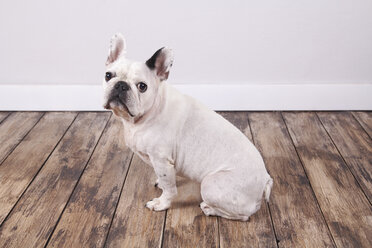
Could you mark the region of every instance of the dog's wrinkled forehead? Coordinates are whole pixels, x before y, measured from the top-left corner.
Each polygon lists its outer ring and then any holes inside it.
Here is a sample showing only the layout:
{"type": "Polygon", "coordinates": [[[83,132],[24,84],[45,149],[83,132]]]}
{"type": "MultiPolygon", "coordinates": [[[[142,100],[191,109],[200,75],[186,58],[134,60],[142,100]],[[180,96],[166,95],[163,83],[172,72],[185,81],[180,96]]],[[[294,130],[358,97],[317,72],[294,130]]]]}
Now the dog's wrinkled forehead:
{"type": "Polygon", "coordinates": [[[134,83],[137,81],[142,81],[146,79],[150,79],[154,76],[153,75],[150,70],[146,65],[145,63],[132,61],[124,57],[122,57],[112,64],[107,67],[107,71],[114,73],[115,75],[118,79],[126,81],[128,83],[134,83]]]}

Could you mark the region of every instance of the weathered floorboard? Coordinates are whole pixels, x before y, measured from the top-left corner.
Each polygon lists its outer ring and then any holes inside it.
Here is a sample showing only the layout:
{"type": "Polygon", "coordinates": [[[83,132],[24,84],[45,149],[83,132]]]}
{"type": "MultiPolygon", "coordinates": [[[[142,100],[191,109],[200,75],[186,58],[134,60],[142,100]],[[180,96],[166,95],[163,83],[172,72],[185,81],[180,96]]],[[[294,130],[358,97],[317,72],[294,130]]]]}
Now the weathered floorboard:
{"type": "Polygon", "coordinates": [[[103,130],[109,117],[109,113],[80,113],[63,138],[36,177],[12,211],[0,229],[0,247],[43,247],[47,241],[77,182],[88,161],[103,130]]]}
{"type": "Polygon", "coordinates": [[[47,247],[103,247],[104,243],[124,181],[127,170],[133,153],[125,146],[122,122],[112,116],[89,162],[58,224],[47,247]]]}
{"type": "Polygon", "coordinates": [[[12,113],[10,112],[0,112],[0,125],[2,121],[12,113]]]}
{"type": "Polygon", "coordinates": [[[364,191],[370,202],[372,202],[372,141],[351,114],[346,112],[320,112],[318,115],[325,128],[348,165],[364,191]]]}
{"type": "Polygon", "coordinates": [[[56,112],[52,112],[44,115],[36,125],[7,158],[0,167],[0,225],[9,212],[42,166],[54,148],[74,119],[77,113],[56,112]]]}
{"type": "Polygon", "coordinates": [[[333,242],[321,212],[318,206],[307,177],[286,129],[286,127],[279,112],[268,112],[264,113],[249,113],[249,119],[251,126],[254,139],[258,148],[262,154],[269,173],[274,181],[269,204],[279,247],[329,247],[333,246],[333,242]]]}
{"type": "MultiPolygon", "coordinates": [[[[228,248],[231,247],[277,247],[276,241],[267,204],[263,201],[261,208],[258,212],[251,216],[248,222],[233,221],[222,218],[219,219],[220,246],[228,248]]],[[[243,132],[251,142],[253,142],[249,125],[247,112],[222,112],[221,115],[228,120],[243,132]]]]}
{"type": "Polygon", "coordinates": [[[371,139],[372,137],[372,112],[351,112],[358,121],[363,128],[368,134],[371,139]]]}
{"type": "Polygon", "coordinates": [[[336,244],[339,247],[372,247],[372,226],[371,224],[372,212],[371,206],[356,181],[349,169],[342,159],[326,132],[319,121],[315,113],[307,113],[305,112],[295,113],[288,112],[283,114],[291,136],[304,166],[318,201],[336,244]]]}
{"type": "Polygon", "coordinates": [[[0,166],[4,160],[10,153],[20,142],[24,137],[33,127],[39,120],[44,113],[40,112],[16,112],[9,115],[0,125],[0,166]]]}
{"type": "Polygon", "coordinates": [[[249,119],[256,144],[263,155],[268,171],[275,180],[269,204],[263,203],[261,209],[246,222],[232,221],[218,217],[205,217],[199,207],[200,199],[200,185],[183,178],[177,178],[179,195],[168,212],[153,212],[144,207],[146,202],[160,195],[162,191],[152,186],[156,177],[152,168],[135,156],[131,162],[131,153],[124,145],[121,123],[108,113],[79,113],[63,112],[38,113],[34,112],[0,112],[0,214],[0,247],[101,247],[105,244],[109,247],[238,247],[277,247],[276,236],[280,247],[333,247],[372,247],[371,164],[371,149],[372,112],[333,112],[305,113],[301,112],[283,113],[284,121],[279,112],[254,113],[240,112],[224,112],[220,114],[234,124],[252,141],[249,119]]]}
{"type": "Polygon", "coordinates": [[[160,194],[160,190],[154,187],[154,184],[156,176],[151,167],[143,162],[138,156],[134,155],[124,185],[113,221],[106,242],[106,247],[159,247],[161,240],[165,213],[164,211],[160,212],[151,211],[145,207],[145,203],[160,194]]]}

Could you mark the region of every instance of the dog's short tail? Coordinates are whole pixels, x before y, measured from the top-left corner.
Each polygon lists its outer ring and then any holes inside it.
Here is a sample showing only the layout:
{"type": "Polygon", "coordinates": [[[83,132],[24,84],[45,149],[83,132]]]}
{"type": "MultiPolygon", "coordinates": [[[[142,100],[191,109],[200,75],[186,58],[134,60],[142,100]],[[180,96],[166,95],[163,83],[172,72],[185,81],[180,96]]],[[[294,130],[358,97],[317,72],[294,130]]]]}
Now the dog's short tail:
{"type": "Polygon", "coordinates": [[[269,202],[269,196],[270,198],[271,189],[273,184],[273,180],[269,175],[269,178],[266,183],[264,191],[264,195],[266,202],[269,202]]]}

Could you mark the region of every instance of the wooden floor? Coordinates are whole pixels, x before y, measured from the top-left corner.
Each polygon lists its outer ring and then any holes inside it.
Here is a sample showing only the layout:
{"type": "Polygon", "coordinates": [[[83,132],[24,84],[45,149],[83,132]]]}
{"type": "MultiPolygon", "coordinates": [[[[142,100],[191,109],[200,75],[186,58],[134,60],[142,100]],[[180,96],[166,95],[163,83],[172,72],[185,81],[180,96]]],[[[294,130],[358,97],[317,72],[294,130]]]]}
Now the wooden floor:
{"type": "Polygon", "coordinates": [[[205,217],[198,206],[201,201],[198,185],[182,178],[177,181],[179,196],[168,211],[153,212],[143,207],[147,201],[160,195],[161,191],[154,187],[155,178],[154,171],[124,146],[123,130],[120,122],[108,112],[0,112],[0,247],[220,247],[372,247],[372,112],[225,112],[221,114],[239,128],[258,148],[263,156],[268,170],[275,181],[269,204],[263,203],[261,209],[247,222],[237,222],[215,217],[205,217]]]}

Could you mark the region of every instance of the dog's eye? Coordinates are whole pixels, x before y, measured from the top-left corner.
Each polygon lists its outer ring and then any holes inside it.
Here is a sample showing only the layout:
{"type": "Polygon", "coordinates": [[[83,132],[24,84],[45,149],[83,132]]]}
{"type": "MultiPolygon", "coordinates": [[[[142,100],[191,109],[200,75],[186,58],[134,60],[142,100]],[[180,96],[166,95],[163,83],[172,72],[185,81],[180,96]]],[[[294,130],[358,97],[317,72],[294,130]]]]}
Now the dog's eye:
{"type": "Polygon", "coordinates": [[[113,73],[109,72],[106,72],[105,77],[106,82],[107,82],[113,77],[113,73]]]}
{"type": "Polygon", "coordinates": [[[141,93],[145,92],[147,89],[147,85],[145,83],[141,82],[137,84],[137,87],[141,93]]]}

